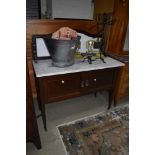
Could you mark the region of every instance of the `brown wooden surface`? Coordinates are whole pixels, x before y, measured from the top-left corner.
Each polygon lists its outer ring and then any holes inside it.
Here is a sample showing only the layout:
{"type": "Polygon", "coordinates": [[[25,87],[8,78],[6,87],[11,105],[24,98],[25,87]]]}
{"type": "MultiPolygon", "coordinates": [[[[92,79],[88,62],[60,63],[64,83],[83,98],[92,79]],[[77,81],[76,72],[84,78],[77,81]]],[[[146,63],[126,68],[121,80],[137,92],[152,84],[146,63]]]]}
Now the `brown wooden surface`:
{"type": "Polygon", "coordinates": [[[112,83],[113,85],[114,71],[115,69],[112,68],[112,69],[97,70],[85,72],[81,73],[81,80],[83,80],[84,81],[85,87],[82,87],[80,91],[83,93],[84,92],[93,92],[104,89],[105,88],[109,88],[113,87],[112,83]]]}
{"type": "Polygon", "coordinates": [[[129,63],[125,63],[125,66],[121,68],[120,73],[119,71],[119,76],[117,77],[120,77],[117,82],[117,86],[118,84],[115,97],[115,101],[117,102],[128,96],[129,96],[129,63]]]}
{"type": "Polygon", "coordinates": [[[73,29],[79,29],[87,32],[93,34],[97,34],[97,30],[96,23],[95,21],[75,20],[27,20],[26,27],[26,40],[27,56],[31,57],[32,53],[31,52],[31,38],[33,34],[37,35],[53,33],[54,32],[60,28],[65,26],[69,27],[73,29]]]}
{"type": "Polygon", "coordinates": [[[44,90],[43,89],[44,95],[45,103],[48,103],[53,101],[60,100],[59,98],[63,98],[67,96],[68,99],[70,97],[68,96],[73,96],[77,94],[79,92],[80,86],[80,78],[79,73],[75,73],[73,74],[59,75],[51,77],[48,77],[42,78],[41,82],[43,82],[44,90]]]}
{"type": "Polygon", "coordinates": [[[26,142],[30,142],[34,143],[34,144],[39,150],[41,147],[40,137],[39,135],[37,123],[36,118],[34,107],[32,95],[31,90],[30,80],[29,77],[28,69],[27,67],[26,76],[26,142]]]}
{"type": "Polygon", "coordinates": [[[36,97],[36,91],[35,84],[34,75],[32,67],[32,50],[31,46],[32,38],[31,40],[32,35],[39,35],[52,33],[59,29],[61,27],[65,26],[69,27],[73,29],[76,29],[84,31],[91,34],[97,34],[97,24],[95,21],[83,20],[27,20],[26,25],[26,55],[28,62],[29,71],[30,75],[30,81],[31,81],[33,97],[36,97]]]}
{"type": "Polygon", "coordinates": [[[127,29],[129,20],[129,0],[115,0],[114,5],[114,12],[113,19],[114,21],[112,26],[111,27],[108,46],[108,51],[114,52],[115,54],[122,55],[128,55],[128,51],[123,51],[123,50],[125,39],[127,29]]]}
{"type": "Polygon", "coordinates": [[[123,62],[125,62],[126,66],[123,67],[120,72],[118,78],[117,82],[116,97],[115,95],[116,102],[118,102],[122,99],[128,96],[129,96],[129,51],[124,51],[123,49],[125,41],[126,34],[128,26],[129,20],[129,0],[115,0],[114,5],[114,13],[113,18],[114,22],[111,28],[110,33],[108,46],[107,50],[110,51],[110,56],[114,55],[114,59],[115,58],[123,62]]]}
{"type": "Polygon", "coordinates": [[[30,77],[31,89],[33,98],[36,98],[36,94],[35,81],[33,68],[32,63],[32,58],[31,57],[27,57],[28,68],[30,77]]]}
{"type": "Polygon", "coordinates": [[[101,90],[105,88],[111,88],[113,87],[113,83],[114,73],[115,69],[111,68],[113,69],[98,70],[94,71],[90,71],[84,72],[74,73],[62,75],[50,76],[39,78],[39,87],[41,92],[38,92],[39,95],[40,93],[41,102],[46,103],[50,103],[54,101],[59,101],[65,99],[71,98],[77,96],[83,95],[88,93],[97,91],[101,90]],[[83,82],[83,87],[82,85],[83,82]]]}

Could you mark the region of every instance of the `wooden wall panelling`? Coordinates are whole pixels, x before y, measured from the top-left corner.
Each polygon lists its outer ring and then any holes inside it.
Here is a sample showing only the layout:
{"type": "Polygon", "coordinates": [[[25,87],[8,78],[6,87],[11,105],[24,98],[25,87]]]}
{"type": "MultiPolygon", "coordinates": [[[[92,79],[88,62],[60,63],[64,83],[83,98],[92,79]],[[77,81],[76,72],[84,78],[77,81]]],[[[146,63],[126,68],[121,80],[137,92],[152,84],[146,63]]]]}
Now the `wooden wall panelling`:
{"type": "Polygon", "coordinates": [[[125,63],[125,64],[124,68],[123,66],[119,73],[117,85],[116,92],[115,101],[116,103],[129,95],[129,63],[125,63]]]}
{"type": "Polygon", "coordinates": [[[108,49],[108,51],[114,52],[115,54],[120,55],[128,55],[128,52],[124,51],[123,50],[125,39],[127,29],[128,25],[129,17],[129,0],[115,0],[114,7],[113,21],[114,20],[112,27],[111,25],[111,30],[109,38],[108,49]]]}
{"type": "Polygon", "coordinates": [[[74,29],[79,29],[87,32],[93,34],[97,34],[97,25],[95,21],[91,21],[77,20],[27,20],[26,29],[26,40],[27,56],[31,56],[31,36],[35,34],[39,35],[40,34],[47,34],[52,33],[59,29],[61,27],[67,26],[74,29]]]}
{"type": "Polygon", "coordinates": [[[73,29],[76,29],[87,32],[91,34],[97,34],[97,25],[96,21],[84,20],[45,20],[41,19],[43,20],[27,20],[26,25],[26,56],[28,60],[28,65],[30,76],[30,77],[32,88],[33,97],[36,97],[36,90],[35,86],[34,75],[32,65],[32,56],[31,39],[32,35],[36,35],[47,34],[52,33],[59,29],[60,27],[64,27],[65,26],[69,27],[73,29]]]}
{"type": "Polygon", "coordinates": [[[129,20],[129,0],[115,0],[114,3],[114,4],[113,23],[110,30],[110,35],[109,37],[107,50],[110,55],[114,55],[114,56],[118,57],[118,61],[120,59],[121,61],[125,62],[125,66],[121,69],[117,82],[116,96],[115,98],[116,102],[117,102],[129,95],[129,62],[125,61],[123,61],[123,59],[129,58],[129,51],[125,51],[123,50],[125,41],[126,34],[128,26],[129,20]]]}

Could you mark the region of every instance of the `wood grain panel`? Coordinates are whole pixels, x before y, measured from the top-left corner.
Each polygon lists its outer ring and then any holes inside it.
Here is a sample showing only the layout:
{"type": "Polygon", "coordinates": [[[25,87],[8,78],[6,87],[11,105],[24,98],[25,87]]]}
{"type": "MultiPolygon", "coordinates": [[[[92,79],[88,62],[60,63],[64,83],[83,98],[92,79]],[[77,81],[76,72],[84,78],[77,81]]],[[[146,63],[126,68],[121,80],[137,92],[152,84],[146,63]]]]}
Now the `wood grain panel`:
{"type": "Polygon", "coordinates": [[[41,147],[40,137],[39,135],[37,123],[35,111],[33,103],[33,100],[31,90],[30,78],[28,70],[28,64],[26,61],[26,142],[31,142],[35,144],[38,149],[42,148],[41,147]]]}
{"type": "Polygon", "coordinates": [[[109,91],[114,88],[115,84],[115,72],[116,72],[118,68],[111,68],[113,69],[107,68],[109,69],[104,69],[92,71],[88,71],[76,73],[72,73],[60,75],[50,76],[43,77],[37,78],[37,88],[41,88],[37,90],[40,98],[40,103],[42,103],[42,105],[53,102],[54,101],[59,101],[83,95],[103,90],[109,90],[109,91]]]}
{"type": "Polygon", "coordinates": [[[128,25],[129,17],[129,0],[115,0],[114,7],[114,11],[113,20],[114,20],[113,24],[111,28],[110,37],[109,35],[108,51],[114,52],[115,54],[122,55],[128,55],[128,52],[123,52],[123,50],[125,39],[127,29],[128,25]]]}
{"type": "Polygon", "coordinates": [[[117,102],[124,98],[125,97],[129,96],[129,63],[125,63],[125,66],[120,70],[118,82],[117,81],[118,85],[116,92],[116,99],[115,97],[116,102],[117,102]]]}
{"type": "MultiPolygon", "coordinates": [[[[107,51],[111,51],[109,53],[113,54],[116,57],[123,58],[124,56],[127,57],[128,57],[129,53],[129,51],[124,51],[123,49],[125,41],[126,34],[128,26],[129,20],[129,0],[115,0],[114,3],[114,8],[113,21],[114,21],[111,27],[109,39],[107,51]]],[[[117,82],[116,97],[116,103],[125,97],[129,96],[129,62],[127,62],[125,66],[121,69],[117,82]]],[[[122,60],[124,59],[120,59],[122,60]]]]}
{"type": "Polygon", "coordinates": [[[28,69],[30,78],[31,87],[32,91],[31,89],[32,93],[33,98],[37,97],[36,96],[36,92],[35,83],[34,73],[33,70],[32,61],[31,57],[27,57],[27,59],[28,67],[27,65],[28,69]]]}
{"type": "Polygon", "coordinates": [[[52,99],[56,97],[56,98],[68,95],[68,94],[72,95],[73,93],[73,95],[79,93],[80,85],[80,78],[79,73],[74,73],[76,74],[71,74],[55,76],[47,79],[45,77],[44,81],[45,79],[44,86],[44,92],[46,92],[45,94],[47,101],[45,102],[49,102],[53,100],[52,99]]]}

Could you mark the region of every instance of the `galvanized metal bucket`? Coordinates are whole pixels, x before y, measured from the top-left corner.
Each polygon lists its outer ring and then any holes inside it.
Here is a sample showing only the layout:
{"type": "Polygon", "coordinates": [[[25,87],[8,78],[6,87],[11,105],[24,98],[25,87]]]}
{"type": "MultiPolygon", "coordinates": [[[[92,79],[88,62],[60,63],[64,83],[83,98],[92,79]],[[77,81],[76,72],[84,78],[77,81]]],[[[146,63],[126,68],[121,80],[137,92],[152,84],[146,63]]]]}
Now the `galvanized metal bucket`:
{"type": "Polygon", "coordinates": [[[65,67],[70,66],[74,64],[75,57],[75,53],[77,50],[78,46],[80,42],[80,38],[82,37],[79,36],[70,40],[61,40],[50,38],[44,38],[46,45],[52,58],[52,65],[58,67],[65,67]]]}

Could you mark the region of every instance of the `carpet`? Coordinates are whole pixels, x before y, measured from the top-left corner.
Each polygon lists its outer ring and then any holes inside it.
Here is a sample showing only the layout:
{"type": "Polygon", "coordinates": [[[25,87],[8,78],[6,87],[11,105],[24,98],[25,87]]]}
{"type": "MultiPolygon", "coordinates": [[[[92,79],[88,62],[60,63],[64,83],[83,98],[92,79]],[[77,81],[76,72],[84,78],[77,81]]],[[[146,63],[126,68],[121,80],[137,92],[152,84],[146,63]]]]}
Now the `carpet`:
{"type": "Polygon", "coordinates": [[[67,155],[128,155],[129,153],[129,111],[128,104],[124,106],[118,107],[112,110],[105,113],[101,113],[78,120],[58,126],[58,129],[65,147],[67,155]]]}

